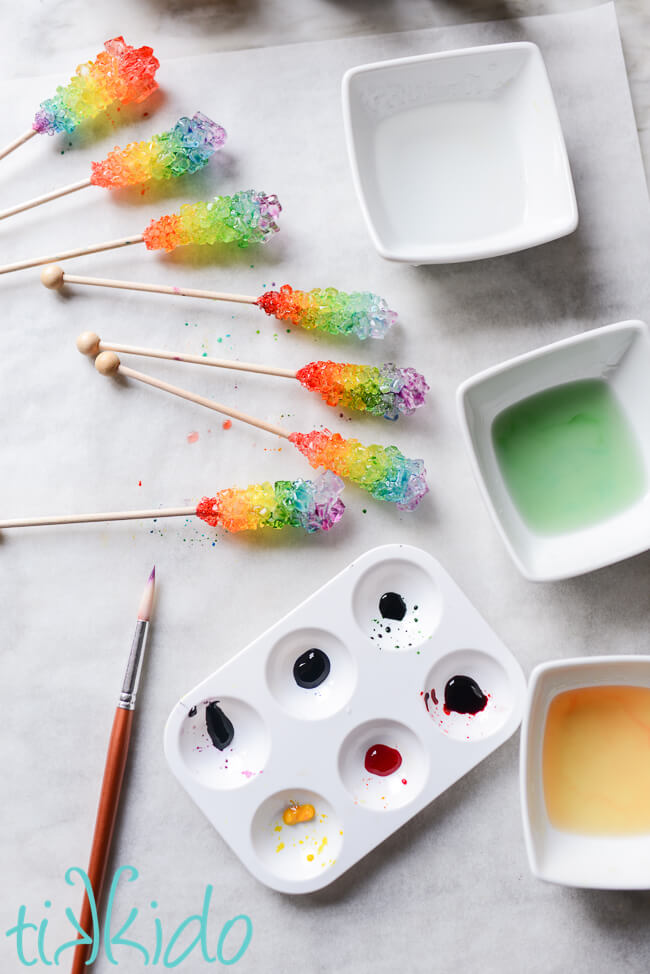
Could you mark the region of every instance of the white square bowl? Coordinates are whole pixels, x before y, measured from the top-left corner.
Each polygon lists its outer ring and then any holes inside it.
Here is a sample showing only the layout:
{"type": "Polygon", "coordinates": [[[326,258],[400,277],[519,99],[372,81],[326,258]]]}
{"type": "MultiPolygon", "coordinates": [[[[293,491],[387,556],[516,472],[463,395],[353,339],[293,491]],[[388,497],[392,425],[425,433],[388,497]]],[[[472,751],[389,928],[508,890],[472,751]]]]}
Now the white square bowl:
{"type": "Polygon", "coordinates": [[[650,333],[646,324],[640,321],[625,321],[593,330],[522,355],[478,374],[462,383],[456,394],[461,426],[474,474],[487,507],[512,558],[523,575],[532,581],[552,581],[584,573],[640,553],[650,547],[650,333]],[[514,503],[503,478],[492,441],[492,423],[504,409],[543,390],[574,381],[600,378],[608,383],[623,412],[639,446],[646,473],[646,490],[637,501],[614,516],[577,530],[554,534],[538,534],[525,522],[514,503]]]}
{"type": "Polygon", "coordinates": [[[474,260],[522,250],[569,234],[578,226],[578,212],[567,154],[554,99],[541,53],[534,43],[515,42],[392,60],[352,68],[344,75],[342,88],[344,124],[354,183],[372,240],[383,258],[415,264],[433,264],[474,260]]]}
{"type": "Polygon", "coordinates": [[[625,656],[585,657],[549,662],[536,667],[531,676],[521,735],[520,770],[520,788],[524,835],[531,870],[538,878],[568,886],[604,889],[650,889],[650,833],[631,836],[584,835],[556,830],[549,821],[544,798],[542,770],[542,755],[546,719],[552,699],[560,692],[585,687],[623,685],[650,687],[650,656],[625,656]]]}

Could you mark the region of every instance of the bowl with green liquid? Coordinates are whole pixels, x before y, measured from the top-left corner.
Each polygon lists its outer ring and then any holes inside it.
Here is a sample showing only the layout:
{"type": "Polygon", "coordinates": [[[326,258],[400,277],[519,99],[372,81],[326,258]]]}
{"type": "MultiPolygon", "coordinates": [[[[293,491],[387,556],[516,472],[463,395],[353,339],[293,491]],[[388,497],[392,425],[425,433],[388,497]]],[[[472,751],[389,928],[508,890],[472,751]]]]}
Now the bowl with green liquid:
{"type": "Polygon", "coordinates": [[[534,581],[550,581],[585,573],[650,549],[650,330],[642,321],[626,321],[587,332],[512,359],[466,380],[458,389],[458,406],[463,434],[482,496],[513,559],[524,576],[534,581]]]}

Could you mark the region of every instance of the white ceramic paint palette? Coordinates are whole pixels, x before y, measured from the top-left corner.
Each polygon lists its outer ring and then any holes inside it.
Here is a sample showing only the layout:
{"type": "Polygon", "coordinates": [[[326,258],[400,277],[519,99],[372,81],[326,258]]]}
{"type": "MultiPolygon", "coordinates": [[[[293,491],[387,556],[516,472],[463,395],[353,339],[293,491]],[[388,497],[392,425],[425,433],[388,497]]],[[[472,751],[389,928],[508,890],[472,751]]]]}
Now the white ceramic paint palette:
{"type": "Polygon", "coordinates": [[[254,876],[271,888],[290,893],[306,893],[328,885],[512,735],[521,721],[526,685],[518,663],[435,559],[418,548],[390,544],[369,551],[182,698],[171,713],[165,732],[165,754],[176,777],[254,876]],[[474,680],[488,701],[475,715],[445,710],[444,704],[447,682],[458,675],[474,680]],[[294,674],[315,676],[295,661],[316,649],[327,655],[330,671],[314,689],[300,686],[294,674]],[[316,815],[310,820],[287,826],[282,813],[293,805],[312,805],[316,815]],[[373,764],[388,757],[395,763],[395,750],[402,762],[392,773],[379,775],[365,770],[369,753],[373,764]]]}

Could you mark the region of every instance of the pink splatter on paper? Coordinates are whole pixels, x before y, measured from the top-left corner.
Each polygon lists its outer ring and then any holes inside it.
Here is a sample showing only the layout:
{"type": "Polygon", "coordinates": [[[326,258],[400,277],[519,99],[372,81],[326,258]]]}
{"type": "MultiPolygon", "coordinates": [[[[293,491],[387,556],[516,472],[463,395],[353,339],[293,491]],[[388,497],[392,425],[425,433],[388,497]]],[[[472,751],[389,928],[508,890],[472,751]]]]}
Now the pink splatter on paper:
{"type": "Polygon", "coordinates": [[[197,431],[193,431],[188,434],[187,438],[187,442],[191,444],[192,444],[198,441],[199,437],[199,433],[197,431]]]}

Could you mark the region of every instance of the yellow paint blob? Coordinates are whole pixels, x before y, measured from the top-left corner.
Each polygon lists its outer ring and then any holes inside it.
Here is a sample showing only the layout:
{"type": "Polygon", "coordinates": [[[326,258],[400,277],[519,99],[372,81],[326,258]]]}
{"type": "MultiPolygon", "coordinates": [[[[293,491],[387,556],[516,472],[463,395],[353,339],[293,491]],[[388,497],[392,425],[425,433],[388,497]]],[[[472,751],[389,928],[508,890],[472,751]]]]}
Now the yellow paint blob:
{"type": "Polygon", "coordinates": [[[277,847],[276,849],[276,853],[278,853],[284,849],[285,847],[283,842],[280,842],[277,847]]]}
{"type": "Polygon", "coordinates": [[[307,858],[308,861],[313,861],[314,857],[314,855],[312,854],[308,854],[306,858],[307,858]]]}
{"type": "Polygon", "coordinates": [[[552,701],[547,715],[543,746],[543,783],[546,808],[551,824],[560,830],[585,834],[620,835],[650,832],[650,688],[631,686],[597,686],[561,692],[552,701]]]}
{"type": "Polygon", "coordinates": [[[318,848],[317,853],[320,855],[327,844],[327,838],[328,837],[324,836],[318,848]]]}
{"type": "Polygon", "coordinates": [[[305,804],[301,805],[292,803],[283,813],[283,820],[286,825],[294,825],[298,823],[310,821],[315,817],[315,810],[312,804],[305,804]]]}

